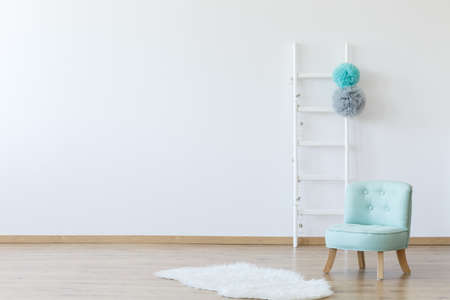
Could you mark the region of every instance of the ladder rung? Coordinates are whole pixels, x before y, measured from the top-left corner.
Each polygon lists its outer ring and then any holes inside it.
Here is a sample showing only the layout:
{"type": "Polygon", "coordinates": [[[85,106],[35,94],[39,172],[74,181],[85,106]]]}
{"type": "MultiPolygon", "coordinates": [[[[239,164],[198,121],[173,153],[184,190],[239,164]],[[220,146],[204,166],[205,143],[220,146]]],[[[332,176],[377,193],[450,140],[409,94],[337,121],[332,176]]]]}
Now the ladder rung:
{"type": "Polygon", "coordinates": [[[299,73],[298,76],[299,79],[331,79],[332,77],[333,76],[329,73],[299,73]]]}
{"type": "Polygon", "coordinates": [[[333,112],[333,109],[331,107],[325,106],[302,106],[300,105],[298,109],[299,112],[303,112],[320,113],[329,113],[333,112]]]}
{"type": "Polygon", "coordinates": [[[297,177],[297,181],[299,182],[304,181],[343,181],[345,180],[341,177],[337,177],[322,175],[315,175],[309,174],[311,175],[302,175],[297,177]]]}
{"type": "Polygon", "coordinates": [[[304,147],[343,147],[344,145],[345,144],[341,143],[323,142],[317,141],[298,141],[297,144],[297,146],[304,147]]]}
{"type": "Polygon", "coordinates": [[[344,211],[341,209],[305,209],[300,212],[300,214],[305,215],[344,215],[344,211]]]}

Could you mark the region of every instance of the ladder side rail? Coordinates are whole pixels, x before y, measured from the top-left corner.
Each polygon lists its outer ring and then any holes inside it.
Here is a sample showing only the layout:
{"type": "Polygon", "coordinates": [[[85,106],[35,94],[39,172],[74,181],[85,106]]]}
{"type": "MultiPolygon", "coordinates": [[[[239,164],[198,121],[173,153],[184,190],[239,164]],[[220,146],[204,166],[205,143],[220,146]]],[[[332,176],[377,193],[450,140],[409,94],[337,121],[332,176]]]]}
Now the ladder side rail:
{"type": "MultiPolygon", "coordinates": [[[[344,176],[345,180],[344,191],[344,200],[345,198],[348,184],[349,180],[349,126],[349,122],[348,117],[345,117],[344,120],[344,176]]],[[[350,60],[349,46],[348,42],[345,42],[344,57],[344,62],[349,62],[350,60]]]]}
{"type": "Polygon", "coordinates": [[[292,168],[293,200],[293,246],[294,248],[298,246],[298,236],[299,222],[298,218],[299,204],[299,198],[298,188],[299,186],[297,182],[298,173],[297,150],[297,84],[298,80],[297,65],[297,44],[298,43],[294,42],[293,47],[292,86],[292,132],[293,136],[292,163],[293,164],[292,168]]]}

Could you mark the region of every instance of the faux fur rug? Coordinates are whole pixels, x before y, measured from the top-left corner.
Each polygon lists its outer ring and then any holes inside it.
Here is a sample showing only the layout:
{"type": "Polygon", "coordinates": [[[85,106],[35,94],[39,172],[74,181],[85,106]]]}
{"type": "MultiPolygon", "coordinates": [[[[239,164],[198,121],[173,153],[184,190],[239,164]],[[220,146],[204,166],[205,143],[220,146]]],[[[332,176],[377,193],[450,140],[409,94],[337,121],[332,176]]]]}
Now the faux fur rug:
{"type": "Polygon", "coordinates": [[[156,276],[161,278],[177,280],[183,284],[194,288],[217,291],[219,295],[232,298],[248,298],[282,300],[307,299],[317,299],[329,296],[333,294],[327,281],[323,279],[313,280],[304,280],[301,274],[292,271],[280,269],[264,268],[252,264],[244,263],[237,263],[228,265],[216,265],[204,267],[188,267],[166,270],[155,273],[156,276]]]}

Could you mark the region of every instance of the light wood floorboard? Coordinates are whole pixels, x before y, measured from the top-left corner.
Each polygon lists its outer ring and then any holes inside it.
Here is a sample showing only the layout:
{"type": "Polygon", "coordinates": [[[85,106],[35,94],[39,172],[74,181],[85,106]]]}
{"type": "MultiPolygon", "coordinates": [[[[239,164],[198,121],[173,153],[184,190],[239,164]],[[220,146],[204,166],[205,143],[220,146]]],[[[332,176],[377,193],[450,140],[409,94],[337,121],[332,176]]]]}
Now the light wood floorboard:
{"type": "MultiPolygon", "coordinates": [[[[322,269],[327,259],[328,251],[324,246],[307,246],[294,249],[288,246],[182,245],[85,245],[0,245],[0,298],[9,300],[22,299],[30,300],[37,299],[137,299],[184,300],[223,299],[213,292],[192,289],[174,281],[160,279],[153,276],[154,272],[163,269],[187,266],[198,266],[244,261],[268,267],[283,268],[302,272],[307,279],[323,277],[322,269]]],[[[419,300],[428,299],[450,299],[450,246],[418,246],[407,249],[406,254],[411,270],[411,275],[404,275],[398,263],[395,251],[385,253],[384,281],[376,281],[376,272],[377,252],[365,252],[366,269],[360,271],[356,252],[338,251],[333,268],[327,278],[336,294],[328,299],[362,300],[373,299],[419,300]]]]}

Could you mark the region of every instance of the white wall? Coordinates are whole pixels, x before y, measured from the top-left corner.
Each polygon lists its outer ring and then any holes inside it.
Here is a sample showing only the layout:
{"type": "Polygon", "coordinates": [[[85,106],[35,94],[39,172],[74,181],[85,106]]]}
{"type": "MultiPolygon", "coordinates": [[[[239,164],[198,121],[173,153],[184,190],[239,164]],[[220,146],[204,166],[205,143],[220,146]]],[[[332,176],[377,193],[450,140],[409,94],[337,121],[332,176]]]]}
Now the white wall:
{"type": "MultiPolygon", "coordinates": [[[[450,235],[450,129],[448,83],[450,79],[450,1],[437,1],[274,1],[241,0],[99,1],[14,1],[0,1],[0,234],[141,234],[286,236],[291,234],[290,92],[291,42],[296,40],[313,49],[340,49],[346,39],[354,46],[353,62],[361,68],[361,85],[369,96],[366,111],[351,123],[353,144],[352,173],[358,179],[395,179],[411,183],[414,187],[413,236],[450,235]]],[[[311,219],[305,226],[306,234],[321,235],[324,224],[336,221],[311,219]]],[[[330,206],[343,201],[341,193],[337,194],[330,206]]],[[[318,60],[312,58],[306,61],[313,67],[318,60]]]]}

